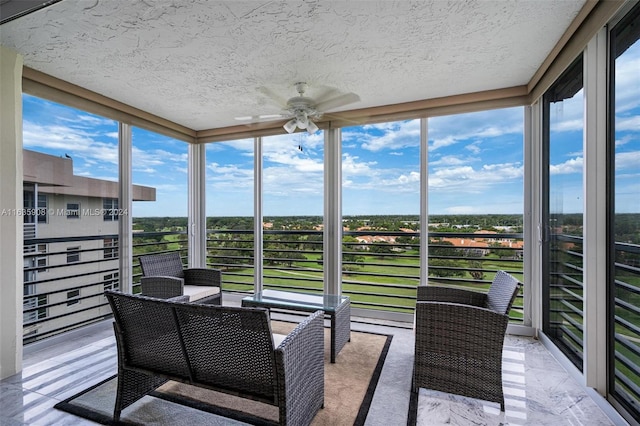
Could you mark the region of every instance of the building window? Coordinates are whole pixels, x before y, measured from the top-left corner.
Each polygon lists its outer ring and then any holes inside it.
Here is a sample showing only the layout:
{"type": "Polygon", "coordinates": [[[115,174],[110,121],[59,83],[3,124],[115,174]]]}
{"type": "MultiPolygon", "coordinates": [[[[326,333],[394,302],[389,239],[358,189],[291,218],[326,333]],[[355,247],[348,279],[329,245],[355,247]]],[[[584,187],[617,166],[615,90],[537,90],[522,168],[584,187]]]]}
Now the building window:
{"type": "Polygon", "coordinates": [[[34,212],[35,208],[35,193],[33,187],[29,185],[29,189],[23,190],[23,205],[25,214],[23,216],[23,222],[26,224],[33,224],[35,221],[35,217],[32,212],[34,212]]]}
{"type": "Polygon", "coordinates": [[[103,201],[103,215],[104,221],[118,221],[118,199],[106,198],[103,201]]]}
{"type": "Polygon", "coordinates": [[[67,263],[72,263],[79,262],[80,260],[80,247],[78,246],[76,247],[71,247],[67,248],[67,263]]]}
{"type": "Polygon", "coordinates": [[[47,312],[46,306],[47,302],[47,295],[42,295],[26,298],[23,303],[23,323],[27,323],[35,321],[41,319],[46,318],[47,312]]]}
{"type": "Polygon", "coordinates": [[[67,292],[67,306],[70,306],[79,303],[80,289],[75,289],[77,290],[72,290],[67,292]]]}
{"type": "Polygon", "coordinates": [[[46,194],[38,194],[37,207],[37,223],[47,223],[47,219],[48,215],[47,214],[48,200],[46,194]]]}
{"type": "Polygon", "coordinates": [[[31,282],[37,280],[37,272],[47,272],[47,244],[37,244],[24,247],[24,253],[30,255],[24,257],[24,282],[31,282]]]}
{"type": "Polygon", "coordinates": [[[27,296],[36,294],[36,284],[25,284],[23,288],[24,296],[27,296]]]}
{"type": "Polygon", "coordinates": [[[66,210],[66,215],[67,219],[79,219],[80,217],[80,204],[78,203],[67,203],[66,210]]]}
{"type": "Polygon", "coordinates": [[[35,265],[34,266],[38,267],[37,272],[47,272],[47,244],[37,244],[37,252],[40,256],[35,257],[34,261],[35,265]]]}
{"type": "Polygon", "coordinates": [[[119,274],[120,273],[116,272],[115,273],[104,275],[103,280],[104,290],[118,290],[119,288],[119,274]]]}
{"type": "Polygon", "coordinates": [[[106,238],[103,240],[104,248],[104,259],[114,259],[118,258],[118,238],[106,238]]]}

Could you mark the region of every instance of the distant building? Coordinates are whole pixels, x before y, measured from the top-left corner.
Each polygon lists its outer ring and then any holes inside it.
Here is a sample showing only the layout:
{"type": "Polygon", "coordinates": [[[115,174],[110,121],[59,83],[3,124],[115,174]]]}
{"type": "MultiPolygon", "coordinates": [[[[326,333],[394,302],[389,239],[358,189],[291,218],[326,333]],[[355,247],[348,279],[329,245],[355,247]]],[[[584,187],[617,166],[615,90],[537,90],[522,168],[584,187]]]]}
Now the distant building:
{"type": "MultiPolygon", "coordinates": [[[[104,289],[119,289],[118,268],[118,216],[131,213],[118,208],[118,182],[109,181],[73,175],[73,160],[67,156],[61,158],[24,149],[23,160],[24,185],[23,189],[24,209],[21,213],[24,218],[24,308],[23,321],[25,338],[41,334],[62,331],[71,323],[77,323],[109,314],[110,310],[103,295],[104,289]]],[[[155,201],[155,188],[136,185],[132,188],[134,201],[155,201]]]]}

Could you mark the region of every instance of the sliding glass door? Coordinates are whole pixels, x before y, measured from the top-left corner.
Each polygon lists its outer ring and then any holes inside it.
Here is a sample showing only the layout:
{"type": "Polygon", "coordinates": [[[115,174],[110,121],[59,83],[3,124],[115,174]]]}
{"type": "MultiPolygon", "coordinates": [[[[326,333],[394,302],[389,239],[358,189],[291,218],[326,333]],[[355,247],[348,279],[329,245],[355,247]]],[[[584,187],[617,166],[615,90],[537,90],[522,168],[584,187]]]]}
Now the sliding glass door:
{"type": "Polygon", "coordinates": [[[571,361],[582,371],[583,365],[584,338],[583,281],[582,263],[583,259],[583,143],[584,115],[583,74],[583,62],[580,56],[544,95],[543,106],[543,223],[541,231],[543,235],[543,331],[571,361]]]}
{"type": "Polygon", "coordinates": [[[609,163],[609,192],[610,196],[609,215],[609,283],[610,287],[609,334],[610,349],[609,392],[615,401],[622,405],[636,420],[640,419],[640,128],[640,5],[636,7],[611,30],[611,61],[609,163]]]}

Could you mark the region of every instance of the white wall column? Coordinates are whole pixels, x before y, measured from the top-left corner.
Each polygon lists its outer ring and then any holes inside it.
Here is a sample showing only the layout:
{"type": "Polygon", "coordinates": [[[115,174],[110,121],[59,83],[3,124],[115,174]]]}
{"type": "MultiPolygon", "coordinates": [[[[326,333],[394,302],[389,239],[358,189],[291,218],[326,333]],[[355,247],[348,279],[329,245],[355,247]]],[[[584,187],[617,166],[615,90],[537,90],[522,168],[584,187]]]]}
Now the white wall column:
{"type": "Polygon", "coordinates": [[[324,293],[329,294],[341,294],[342,289],[342,188],[341,129],[326,129],[324,133],[324,223],[323,235],[324,293]]]}
{"type": "Polygon", "coordinates": [[[605,27],[589,43],[584,52],[585,131],[584,136],[584,225],[584,259],[583,263],[584,291],[584,372],[586,385],[595,389],[602,395],[606,395],[607,383],[607,143],[607,31],[605,27]]]}
{"type": "Polygon", "coordinates": [[[188,149],[188,266],[194,268],[199,268],[206,267],[206,247],[207,243],[206,232],[206,185],[205,181],[206,177],[206,146],[203,144],[189,144],[188,149]]]}
{"type": "Polygon", "coordinates": [[[421,118],[420,125],[420,237],[420,285],[424,285],[428,284],[428,244],[429,240],[428,233],[428,225],[429,221],[428,208],[428,198],[429,194],[428,189],[428,118],[421,118]]]}
{"type": "Polygon", "coordinates": [[[23,301],[23,216],[18,214],[23,207],[23,192],[22,89],[22,76],[23,58],[15,52],[0,45],[0,221],[0,294],[0,376],[0,380],[22,371],[23,337],[22,329],[23,301]]]}
{"type": "Polygon", "coordinates": [[[254,292],[261,292],[263,287],[263,196],[263,181],[262,177],[263,163],[262,138],[258,137],[254,139],[254,292]]]}
{"type": "Polygon", "coordinates": [[[119,208],[125,210],[126,214],[120,215],[118,223],[119,231],[119,274],[120,290],[126,293],[132,293],[133,268],[132,264],[133,260],[132,217],[132,132],[130,124],[119,122],[119,208]]]}

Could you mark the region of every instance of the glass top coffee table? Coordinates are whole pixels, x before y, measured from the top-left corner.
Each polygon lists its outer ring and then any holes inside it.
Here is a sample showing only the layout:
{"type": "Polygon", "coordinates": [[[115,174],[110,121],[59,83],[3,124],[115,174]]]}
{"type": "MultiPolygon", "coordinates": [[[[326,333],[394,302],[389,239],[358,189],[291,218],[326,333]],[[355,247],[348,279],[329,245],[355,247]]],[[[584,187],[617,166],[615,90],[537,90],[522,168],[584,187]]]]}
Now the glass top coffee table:
{"type": "Polygon", "coordinates": [[[331,352],[330,350],[331,363],[335,363],[336,356],[339,352],[350,339],[350,298],[345,296],[312,294],[267,289],[242,299],[242,307],[264,307],[270,309],[277,309],[308,312],[314,312],[317,310],[323,310],[325,315],[329,317],[331,325],[331,352]]]}

